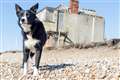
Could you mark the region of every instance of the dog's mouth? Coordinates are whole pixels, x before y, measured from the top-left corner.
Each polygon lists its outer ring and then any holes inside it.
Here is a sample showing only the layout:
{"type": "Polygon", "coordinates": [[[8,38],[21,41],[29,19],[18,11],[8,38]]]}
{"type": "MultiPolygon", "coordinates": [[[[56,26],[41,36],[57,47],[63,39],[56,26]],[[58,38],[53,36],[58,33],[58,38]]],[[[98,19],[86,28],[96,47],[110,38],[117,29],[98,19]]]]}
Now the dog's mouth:
{"type": "Polygon", "coordinates": [[[30,24],[28,23],[24,23],[26,22],[22,23],[23,24],[30,24]]]}
{"type": "Polygon", "coordinates": [[[21,24],[30,24],[27,22],[21,22],[21,24]]]}

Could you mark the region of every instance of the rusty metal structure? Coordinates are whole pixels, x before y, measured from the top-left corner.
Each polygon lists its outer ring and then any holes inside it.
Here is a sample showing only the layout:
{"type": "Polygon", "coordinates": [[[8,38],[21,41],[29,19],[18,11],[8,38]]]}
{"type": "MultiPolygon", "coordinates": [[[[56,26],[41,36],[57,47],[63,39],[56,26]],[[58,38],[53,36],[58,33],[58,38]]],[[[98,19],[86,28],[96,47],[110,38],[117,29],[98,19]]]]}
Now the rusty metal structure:
{"type": "Polygon", "coordinates": [[[70,14],[78,14],[79,5],[79,1],[77,0],[70,0],[69,9],[70,14]]]}

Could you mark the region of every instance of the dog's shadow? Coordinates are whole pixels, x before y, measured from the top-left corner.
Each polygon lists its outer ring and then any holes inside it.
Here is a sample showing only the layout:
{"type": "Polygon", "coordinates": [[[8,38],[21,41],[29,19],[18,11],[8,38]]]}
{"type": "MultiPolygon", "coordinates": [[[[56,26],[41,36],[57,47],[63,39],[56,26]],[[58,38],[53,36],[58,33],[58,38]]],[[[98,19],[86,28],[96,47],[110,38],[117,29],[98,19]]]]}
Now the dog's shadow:
{"type": "Polygon", "coordinates": [[[52,70],[57,70],[65,68],[69,66],[74,66],[74,64],[57,64],[55,65],[47,65],[39,66],[39,68],[41,71],[45,70],[54,71],[52,70]]]}

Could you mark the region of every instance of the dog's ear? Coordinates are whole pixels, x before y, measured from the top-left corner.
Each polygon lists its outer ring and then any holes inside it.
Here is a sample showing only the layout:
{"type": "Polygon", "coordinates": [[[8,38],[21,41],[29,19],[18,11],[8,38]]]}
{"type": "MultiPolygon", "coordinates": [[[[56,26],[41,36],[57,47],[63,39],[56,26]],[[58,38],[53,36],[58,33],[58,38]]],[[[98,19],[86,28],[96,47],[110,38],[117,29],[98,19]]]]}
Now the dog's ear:
{"type": "Polygon", "coordinates": [[[39,4],[38,3],[36,4],[30,8],[31,11],[35,13],[37,12],[38,6],[39,4]]]}
{"type": "Polygon", "coordinates": [[[16,12],[17,15],[22,9],[18,4],[15,4],[16,12]]]}

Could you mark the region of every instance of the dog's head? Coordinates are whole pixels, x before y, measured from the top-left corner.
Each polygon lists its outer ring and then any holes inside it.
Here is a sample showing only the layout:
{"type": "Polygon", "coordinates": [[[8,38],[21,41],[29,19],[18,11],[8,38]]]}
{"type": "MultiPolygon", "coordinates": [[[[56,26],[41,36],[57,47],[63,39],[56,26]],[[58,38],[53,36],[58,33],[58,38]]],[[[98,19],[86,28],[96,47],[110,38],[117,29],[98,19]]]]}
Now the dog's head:
{"type": "Polygon", "coordinates": [[[38,3],[33,6],[28,10],[24,10],[17,4],[15,4],[16,11],[17,17],[18,15],[19,23],[22,24],[31,24],[36,18],[36,14],[38,7],[38,3]]]}

